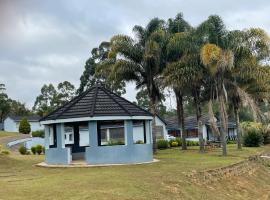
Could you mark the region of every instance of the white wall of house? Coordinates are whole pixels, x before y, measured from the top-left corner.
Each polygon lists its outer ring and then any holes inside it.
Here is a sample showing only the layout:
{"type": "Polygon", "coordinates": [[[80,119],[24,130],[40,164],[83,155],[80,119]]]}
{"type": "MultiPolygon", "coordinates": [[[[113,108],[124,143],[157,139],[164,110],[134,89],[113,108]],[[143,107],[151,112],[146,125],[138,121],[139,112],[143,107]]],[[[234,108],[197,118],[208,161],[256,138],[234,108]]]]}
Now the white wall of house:
{"type": "MultiPolygon", "coordinates": [[[[19,126],[20,122],[17,122],[12,119],[9,117],[7,117],[4,121],[4,131],[11,132],[19,132],[19,126]]],[[[30,121],[29,123],[31,127],[31,132],[34,131],[38,130],[42,130],[44,129],[44,125],[42,125],[38,122],[32,122],[30,121]]]]}
{"type": "Polygon", "coordinates": [[[156,126],[162,126],[163,132],[163,136],[165,139],[167,134],[168,136],[168,131],[167,131],[165,123],[158,117],[156,116],[155,118],[156,122],[156,126]]]}
{"type": "Polygon", "coordinates": [[[11,132],[18,132],[17,124],[14,120],[9,117],[7,117],[4,121],[4,131],[11,132]]]}

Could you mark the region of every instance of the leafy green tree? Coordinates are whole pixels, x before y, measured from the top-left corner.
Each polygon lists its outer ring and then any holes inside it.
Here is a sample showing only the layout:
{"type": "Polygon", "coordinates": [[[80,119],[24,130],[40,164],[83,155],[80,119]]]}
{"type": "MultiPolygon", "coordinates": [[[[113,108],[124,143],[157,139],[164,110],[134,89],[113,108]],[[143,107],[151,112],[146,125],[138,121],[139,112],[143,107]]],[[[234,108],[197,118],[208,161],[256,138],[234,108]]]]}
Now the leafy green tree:
{"type": "Polygon", "coordinates": [[[31,111],[27,108],[25,104],[15,100],[9,99],[10,106],[10,110],[9,114],[11,115],[22,116],[29,116],[31,113],[31,111]]]}
{"type": "MultiPolygon", "coordinates": [[[[165,50],[167,41],[166,32],[164,28],[164,21],[154,17],[145,28],[141,26],[135,26],[133,30],[136,36],[135,40],[129,36],[123,35],[116,35],[111,40],[111,49],[109,53],[109,57],[112,61],[112,65],[108,65],[108,67],[113,67],[111,75],[113,77],[117,80],[135,82],[138,89],[145,87],[150,100],[150,110],[154,117],[157,113],[157,105],[161,98],[160,83],[159,78],[162,71],[165,66],[166,60],[165,50]]],[[[155,120],[153,120],[153,151],[156,152],[156,141],[155,120]]]]}
{"type": "Polygon", "coordinates": [[[119,81],[109,76],[111,72],[112,68],[111,67],[107,67],[107,64],[112,64],[113,60],[109,59],[108,58],[108,54],[111,48],[111,44],[108,42],[103,42],[98,46],[100,47],[94,48],[92,49],[90,58],[86,61],[85,68],[84,72],[83,73],[80,78],[80,86],[78,90],[77,89],[77,93],[81,93],[87,89],[88,88],[96,84],[97,83],[102,83],[105,87],[119,95],[125,94],[125,82],[123,81],[119,81]],[[99,67],[99,68],[98,72],[96,67],[100,65],[105,65],[105,67],[99,67]]]}
{"type": "Polygon", "coordinates": [[[68,81],[64,81],[64,82],[59,83],[57,87],[58,91],[56,92],[58,93],[57,97],[58,103],[56,104],[60,105],[58,106],[63,105],[68,102],[73,98],[75,97],[76,90],[74,85],[73,85],[69,82],[68,81]]]}
{"type": "Polygon", "coordinates": [[[57,91],[56,90],[52,84],[46,85],[45,83],[41,89],[41,94],[36,97],[36,100],[33,109],[38,115],[43,116],[47,115],[55,109],[56,109],[59,104],[57,91]]]}
{"type": "Polygon", "coordinates": [[[3,121],[7,116],[9,113],[11,108],[10,105],[8,95],[5,93],[6,89],[4,84],[0,84],[0,122],[4,122],[3,121]]]}
{"type": "Polygon", "coordinates": [[[19,126],[19,132],[23,134],[29,134],[31,131],[31,127],[27,119],[28,118],[22,118],[22,119],[19,126]]]}
{"type": "MultiPolygon", "coordinates": [[[[191,91],[195,87],[195,83],[199,82],[200,78],[199,74],[201,71],[199,56],[199,48],[194,36],[194,31],[190,25],[184,20],[181,14],[178,14],[174,20],[169,19],[169,26],[168,30],[171,35],[167,47],[167,66],[163,73],[164,81],[165,85],[171,87],[175,93],[177,108],[177,113],[178,119],[182,133],[182,148],[183,150],[187,149],[186,138],[186,133],[184,119],[184,100],[186,97],[191,95],[191,91]]],[[[200,138],[200,141],[202,141],[201,136],[203,134],[199,134],[200,138]]],[[[200,89],[199,84],[197,84],[196,87],[200,89]]],[[[199,103],[198,98],[196,98],[198,104],[199,103]]]]}
{"type": "MultiPolygon", "coordinates": [[[[135,102],[137,105],[146,110],[148,110],[150,106],[150,101],[148,96],[147,91],[146,89],[142,89],[136,94],[136,98],[137,102],[135,102]]],[[[165,98],[163,94],[162,96],[162,100],[158,103],[157,108],[157,114],[158,112],[159,116],[164,117],[166,113],[167,109],[166,107],[163,103],[164,100],[165,102],[165,98]]]]}

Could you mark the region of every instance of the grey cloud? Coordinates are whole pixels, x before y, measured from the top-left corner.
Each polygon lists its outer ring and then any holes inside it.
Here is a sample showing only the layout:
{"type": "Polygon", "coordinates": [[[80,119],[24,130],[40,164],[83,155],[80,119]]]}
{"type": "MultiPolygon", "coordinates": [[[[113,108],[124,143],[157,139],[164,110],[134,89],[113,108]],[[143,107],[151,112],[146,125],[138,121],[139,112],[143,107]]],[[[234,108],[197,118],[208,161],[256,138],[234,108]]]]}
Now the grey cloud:
{"type": "MultiPolygon", "coordinates": [[[[91,49],[99,44],[102,40],[109,40],[112,35],[120,33],[123,34],[132,34],[132,27],[136,24],[145,25],[151,18],[156,17],[167,19],[174,16],[179,12],[183,12],[185,17],[194,27],[207,18],[210,14],[217,14],[222,16],[228,28],[235,29],[241,29],[251,27],[261,27],[270,32],[270,23],[269,19],[270,3],[268,0],[253,1],[239,0],[226,0],[221,1],[209,0],[191,0],[187,1],[181,0],[139,0],[135,1],[119,0],[104,0],[100,1],[76,0],[48,0],[44,1],[28,0],[0,0],[0,81],[6,84],[8,90],[8,94],[13,98],[26,102],[28,106],[32,106],[35,98],[38,94],[41,86],[45,83],[57,83],[61,81],[67,80],[79,86],[79,78],[83,70],[84,64],[90,53],[91,49]]],[[[134,85],[128,84],[126,98],[135,100],[134,85]]]]}

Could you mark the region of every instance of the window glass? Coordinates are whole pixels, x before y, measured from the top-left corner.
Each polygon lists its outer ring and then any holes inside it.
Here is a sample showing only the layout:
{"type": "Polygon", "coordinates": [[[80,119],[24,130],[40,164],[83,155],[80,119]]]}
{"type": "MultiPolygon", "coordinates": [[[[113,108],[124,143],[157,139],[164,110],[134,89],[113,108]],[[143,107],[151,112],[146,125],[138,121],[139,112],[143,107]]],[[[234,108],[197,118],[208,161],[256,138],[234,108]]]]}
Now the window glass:
{"type": "Polygon", "coordinates": [[[66,126],[64,126],[65,140],[65,144],[74,144],[74,131],[73,126],[64,125],[66,126]]]}
{"type": "Polygon", "coordinates": [[[140,144],[145,143],[145,126],[144,121],[140,120],[133,120],[133,142],[137,144],[140,144]]]}
{"type": "Polygon", "coordinates": [[[79,126],[79,139],[80,137],[79,142],[79,146],[89,146],[89,133],[88,126],[86,125],[84,126],[79,126]]]}
{"type": "Polygon", "coordinates": [[[98,122],[98,137],[99,145],[111,145],[109,146],[118,145],[124,145],[125,143],[124,125],[124,121],[101,121],[103,122],[98,122]]]}
{"type": "Polygon", "coordinates": [[[50,126],[49,129],[49,145],[54,145],[54,137],[53,130],[53,126],[50,126]]]}

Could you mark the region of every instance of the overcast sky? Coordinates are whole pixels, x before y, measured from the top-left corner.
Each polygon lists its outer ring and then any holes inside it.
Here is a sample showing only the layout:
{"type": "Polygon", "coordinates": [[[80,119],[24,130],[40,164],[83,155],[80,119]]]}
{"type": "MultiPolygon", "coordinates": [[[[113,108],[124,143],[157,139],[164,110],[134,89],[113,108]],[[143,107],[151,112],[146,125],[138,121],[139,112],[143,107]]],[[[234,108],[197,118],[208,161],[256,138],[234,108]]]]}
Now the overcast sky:
{"type": "MultiPolygon", "coordinates": [[[[67,80],[74,84],[78,87],[80,75],[82,74],[84,67],[84,63],[89,56],[92,48],[97,46],[101,41],[108,40],[115,34],[132,34],[132,28],[135,24],[144,25],[152,18],[155,17],[166,19],[173,17],[181,11],[184,15],[185,19],[195,26],[200,23],[212,14],[216,14],[221,15],[229,29],[242,29],[252,27],[259,27],[264,29],[270,34],[270,0],[264,0],[163,0],[97,0],[95,1],[87,0],[0,0],[0,82],[6,85],[8,95],[12,98],[26,103],[28,107],[32,107],[35,100],[43,84],[53,83],[54,84],[67,80]]],[[[130,100],[135,100],[135,95],[133,86],[129,85],[125,97],[130,100]]]]}

